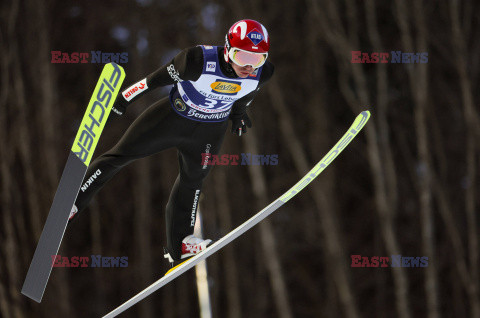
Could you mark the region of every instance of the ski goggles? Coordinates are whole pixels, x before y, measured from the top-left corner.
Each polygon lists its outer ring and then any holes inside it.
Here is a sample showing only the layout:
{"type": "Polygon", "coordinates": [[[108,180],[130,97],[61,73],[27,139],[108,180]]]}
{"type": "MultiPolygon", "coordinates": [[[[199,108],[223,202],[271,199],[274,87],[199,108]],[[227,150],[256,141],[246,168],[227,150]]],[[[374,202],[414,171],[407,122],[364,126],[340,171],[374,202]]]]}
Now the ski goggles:
{"type": "Polygon", "coordinates": [[[236,48],[232,48],[229,52],[228,56],[233,62],[239,66],[243,67],[249,65],[250,65],[254,68],[258,68],[264,64],[268,56],[268,53],[258,53],[250,52],[236,48]]]}

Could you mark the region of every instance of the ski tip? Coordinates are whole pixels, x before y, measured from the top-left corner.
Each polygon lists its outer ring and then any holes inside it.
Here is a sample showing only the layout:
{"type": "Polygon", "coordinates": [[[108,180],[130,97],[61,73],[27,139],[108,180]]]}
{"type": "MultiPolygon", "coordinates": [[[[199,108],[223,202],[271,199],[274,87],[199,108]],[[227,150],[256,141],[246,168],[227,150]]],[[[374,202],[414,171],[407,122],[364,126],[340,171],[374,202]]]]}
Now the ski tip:
{"type": "Polygon", "coordinates": [[[360,113],[364,115],[370,116],[371,114],[369,110],[365,110],[360,113]]]}

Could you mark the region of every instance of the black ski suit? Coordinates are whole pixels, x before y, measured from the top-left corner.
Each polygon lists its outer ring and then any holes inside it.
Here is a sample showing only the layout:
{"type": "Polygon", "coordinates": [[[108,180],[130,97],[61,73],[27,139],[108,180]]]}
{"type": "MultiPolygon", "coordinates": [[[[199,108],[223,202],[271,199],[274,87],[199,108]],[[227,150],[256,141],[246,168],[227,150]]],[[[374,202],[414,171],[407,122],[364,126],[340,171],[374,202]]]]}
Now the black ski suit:
{"type": "MultiPolygon", "coordinates": [[[[174,111],[172,103],[169,98],[165,97],[147,108],[132,124],[114,147],[94,160],[89,167],[75,203],[80,213],[87,206],[92,198],[103,186],[111,178],[123,167],[134,160],[151,155],[175,146],[178,151],[178,160],[180,171],[172,190],[166,207],[167,247],[171,256],[176,260],[180,259],[182,239],[193,233],[198,201],[203,181],[212,167],[201,163],[202,153],[218,154],[227,128],[228,121],[212,122],[202,122],[182,117],[174,111]]],[[[162,86],[171,85],[180,79],[186,81],[195,81],[201,76],[204,65],[204,54],[201,47],[197,46],[182,51],[168,63],[146,77],[143,83],[148,87],[129,101],[125,97],[125,91],[117,99],[114,105],[114,112],[122,114],[127,105],[136,100],[146,92],[162,86]]],[[[236,101],[229,116],[233,121],[245,118],[247,105],[252,101],[258,90],[273,74],[273,65],[267,61],[263,67],[257,89],[236,101]]],[[[220,68],[227,77],[238,78],[229,63],[224,62],[223,50],[220,46],[217,51],[220,68]]]]}

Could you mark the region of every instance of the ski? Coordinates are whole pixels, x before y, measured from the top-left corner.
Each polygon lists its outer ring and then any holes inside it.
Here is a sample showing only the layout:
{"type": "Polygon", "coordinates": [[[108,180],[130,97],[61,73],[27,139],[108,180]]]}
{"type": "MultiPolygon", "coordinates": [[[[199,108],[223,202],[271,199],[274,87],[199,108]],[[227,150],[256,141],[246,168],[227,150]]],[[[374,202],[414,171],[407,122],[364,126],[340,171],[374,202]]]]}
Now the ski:
{"type": "Polygon", "coordinates": [[[53,265],[53,257],[57,254],[66,228],[70,212],[74,204],[87,169],[114,102],[125,77],[125,73],[122,67],[114,63],[110,63],[105,65],[97,83],[78,131],[65,166],[51,207],[21,291],[24,295],[40,303],[44,293],[53,265]]]}
{"type": "Polygon", "coordinates": [[[210,256],[243,234],[271,214],[297,194],[319,175],[342,151],[348,145],[364,126],[370,118],[370,111],[362,111],[356,118],[353,124],[344,135],[330,151],[298,182],[290,189],[280,197],[242,224],[208,247],[204,251],[181,263],[167,272],[164,276],[124,303],[103,317],[104,318],[111,318],[116,316],[167,284],[193,267],[202,260],[210,256]]]}

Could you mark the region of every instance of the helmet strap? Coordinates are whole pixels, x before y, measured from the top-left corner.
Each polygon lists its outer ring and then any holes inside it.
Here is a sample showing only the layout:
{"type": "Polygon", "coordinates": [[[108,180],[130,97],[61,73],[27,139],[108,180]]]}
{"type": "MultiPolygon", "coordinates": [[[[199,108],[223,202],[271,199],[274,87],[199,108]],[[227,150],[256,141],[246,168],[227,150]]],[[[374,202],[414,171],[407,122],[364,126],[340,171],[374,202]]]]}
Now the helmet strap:
{"type": "Polygon", "coordinates": [[[225,41],[224,54],[224,58],[227,63],[229,63],[229,56],[228,56],[230,48],[230,44],[228,38],[228,33],[225,37],[225,41]]]}

